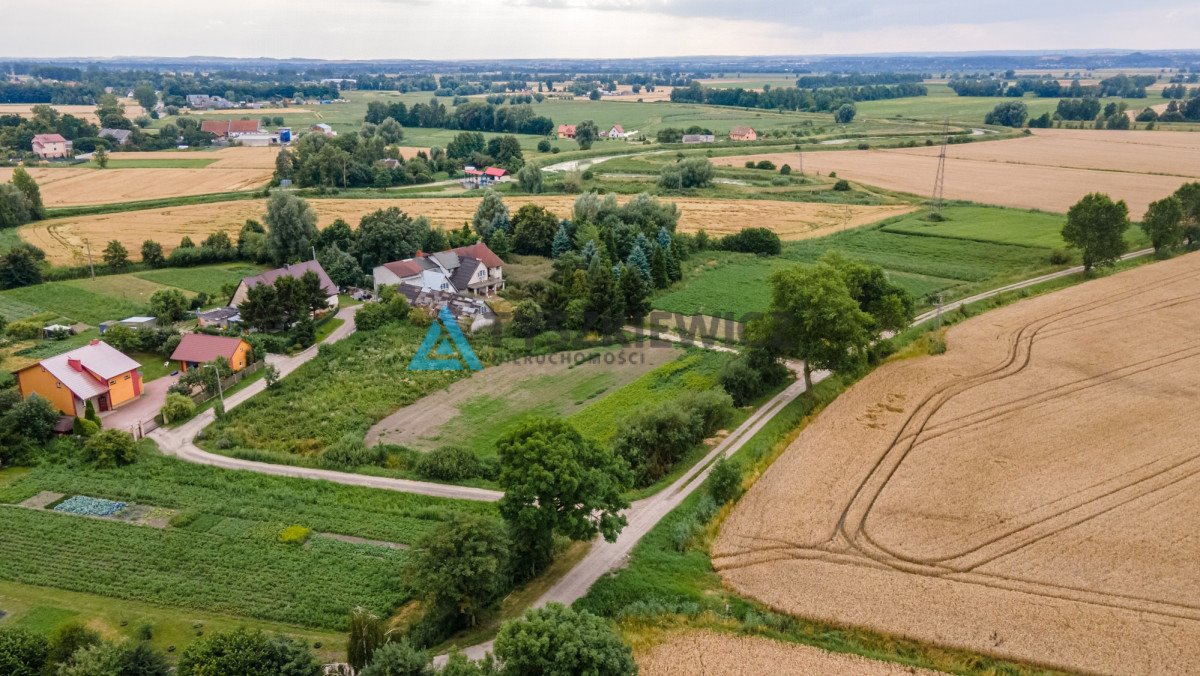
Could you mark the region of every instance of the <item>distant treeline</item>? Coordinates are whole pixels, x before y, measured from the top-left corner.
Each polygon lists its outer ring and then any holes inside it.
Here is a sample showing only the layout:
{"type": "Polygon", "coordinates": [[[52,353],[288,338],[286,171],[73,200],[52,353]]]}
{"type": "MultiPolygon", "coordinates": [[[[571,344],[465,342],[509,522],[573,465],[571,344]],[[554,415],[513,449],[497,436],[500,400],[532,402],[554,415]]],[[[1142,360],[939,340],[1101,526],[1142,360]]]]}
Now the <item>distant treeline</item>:
{"type": "Polygon", "coordinates": [[[928,94],[925,85],[913,83],[811,89],[787,88],[770,88],[760,92],[738,88],[710,88],[694,83],[688,87],[673,89],[670,101],[753,108],[821,112],[833,110],[845,103],[922,96],[928,94]]]}
{"type": "Polygon", "coordinates": [[[910,73],[882,72],[884,73],[861,73],[845,74],[811,75],[801,76],[796,82],[797,87],[803,89],[873,85],[879,85],[909,83],[920,83],[930,76],[928,74],[910,73]]]}
{"type": "Polygon", "coordinates": [[[378,124],[391,117],[405,127],[444,128],[472,131],[548,135],[554,130],[554,123],[550,118],[536,114],[530,105],[500,106],[481,101],[471,101],[450,110],[435,98],[428,103],[417,103],[409,107],[403,101],[389,104],[379,101],[369,101],[365,121],[378,124]]]}
{"type": "Polygon", "coordinates": [[[1146,98],[1146,87],[1157,81],[1157,77],[1150,75],[1129,76],[1122,74],[1101,80],[1097,85],[1082,85],[1078,79],[1073,79],[1070,85],[1064,85],[1057,79],[1045,77],[1039,78],[1021,78],[1014,81],[997,78],[956,79],[949,81],[948,86],[960,96],[1020,97],[1031,92],[1037,97],[1046,98],[1070,97],[1074,98],[1097,97],[1146,98]]]}

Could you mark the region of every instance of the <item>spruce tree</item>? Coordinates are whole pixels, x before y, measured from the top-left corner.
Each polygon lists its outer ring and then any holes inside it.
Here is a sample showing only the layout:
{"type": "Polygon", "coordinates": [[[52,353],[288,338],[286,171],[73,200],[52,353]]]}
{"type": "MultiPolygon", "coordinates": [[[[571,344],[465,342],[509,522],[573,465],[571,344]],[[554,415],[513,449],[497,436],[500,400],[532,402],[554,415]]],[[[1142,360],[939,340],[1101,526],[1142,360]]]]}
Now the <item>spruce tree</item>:
{"type": "Polygon", "coordinates": [[[651,264],[643,249],[639,244],[635,243],[629,255],[626,260],[626,265],[633,271],[639,274],[643,280],[648,280],[651,276],[651,264]]]}
{"type": "Polygon", "coordinates": [[[646,278],[631,267],[625,267],[621,271],[619,283],[624,306],[626,320],[634,324],[639,324],[651,310],[649,295],[650,290],[646,278]]]}
{"type": "Polygon", "coordinates": [[[669,274],[667,264],[666,255],[662,247],[654,246],[651,257],[651,278],[655,288],[666,288],[670,283],[669,274]]]}
{"type": "Polygon", "coordinates": [[[564,253],[571,250],[571,240],[566,227],[566,221],[560,223],[558,228],[552,241],[552,258],[558,258],[564,253]]]}

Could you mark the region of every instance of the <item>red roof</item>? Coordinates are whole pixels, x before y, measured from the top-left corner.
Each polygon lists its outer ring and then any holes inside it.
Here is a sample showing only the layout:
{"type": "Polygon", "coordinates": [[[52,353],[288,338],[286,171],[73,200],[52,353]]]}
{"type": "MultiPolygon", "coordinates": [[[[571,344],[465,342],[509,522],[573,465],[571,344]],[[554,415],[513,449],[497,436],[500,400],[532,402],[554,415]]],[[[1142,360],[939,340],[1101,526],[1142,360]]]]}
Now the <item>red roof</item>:
{"type": "Polygon", "coordinates": [[[499,267],[503,266],[503,262],[485,243],[479,242],[472,245],[452,249],[458,256],[474,258],[482,262],[487,268],[499,267]]]}
{"type": "Polygon", "coordinates": [[[564,124],[559,126],[558,131],[559,134],[565,134],[574,135],[576,132],[576,125],[571,125],[564,124]]]}
{"type": "Polygon", "coordinates": [[[222,356],[231,361],[243,340],[235,337],[218,336],[196,333],[191,333],[183,336],[178,346],[172,354],[169,360],[199,363],[209,363],[222,356]]]}
{"type": "Polygon", "coordinates": [[[612,129],[618,132],[619,133],[624,133],[624,131],[623,127],[619,124],[615,124],[612,129]]]}
{"type": "Polygon", "coordinates": [[[405,278],[419,275],[423,269],[421,265],[413,259],[406,259],[404,260],[396,261],[383,264],[383,267],[395,274],[401,278],[405,278]]]}
{"type": "Polygon", "coordinates": [[[252,133],[260,131],[260,123],[256,120],[229,120],[229,133],[252,133]]]}
{"type": "Polygon", "coordinates": [[[483,173],[484,175],[496,177],[501,177],[508,173],[504,169],[496,167],[488,167],[483,173]]]}
{"type": "Polygon", "coordinates": [[[52,133],[48,134],[38,134],[33,137],[33,142],[38,144],[57,143],[65,143],[66,139],[61,135],[57,133],[52,133]]]}
{"type": "Polygon", "coordinates": [[[205,120],[201,122],[201,131],[212,133],[219,137],[225,137],[232,133],[249,133],[258,132],[260,128],[258,120],[226,120],[205,120]]]}

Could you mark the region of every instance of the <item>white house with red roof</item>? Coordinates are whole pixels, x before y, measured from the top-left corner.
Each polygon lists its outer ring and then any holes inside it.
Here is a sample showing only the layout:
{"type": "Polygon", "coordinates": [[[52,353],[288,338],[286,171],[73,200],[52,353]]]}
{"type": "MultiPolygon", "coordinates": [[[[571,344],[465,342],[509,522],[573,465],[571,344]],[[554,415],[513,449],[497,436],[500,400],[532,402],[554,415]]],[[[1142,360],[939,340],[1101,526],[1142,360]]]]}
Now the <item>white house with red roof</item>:
{"type": "Polygon", "coordinates": [[[376,292],[383,286],[412,286],[427,290],[484,296],[488,296],[504,289],[503,262],[485,243],[479,242],[471,245],[429,254],[418,252],[415,257],[376,266],[373,271],[374,284],[376,292]]]}
{"type": "Polygon", "coordinates": [[[622,139],[626,137],[626,132],[620,124],[614,124],[613,127],[602,135],[610,139],[622,139]]]}
{"type": "Polygon", "coordinates": [[[57,133],[34,135],[31,146],[32,152],[43,160],[70,158],[73,154],[73,143],[57,133]]]}

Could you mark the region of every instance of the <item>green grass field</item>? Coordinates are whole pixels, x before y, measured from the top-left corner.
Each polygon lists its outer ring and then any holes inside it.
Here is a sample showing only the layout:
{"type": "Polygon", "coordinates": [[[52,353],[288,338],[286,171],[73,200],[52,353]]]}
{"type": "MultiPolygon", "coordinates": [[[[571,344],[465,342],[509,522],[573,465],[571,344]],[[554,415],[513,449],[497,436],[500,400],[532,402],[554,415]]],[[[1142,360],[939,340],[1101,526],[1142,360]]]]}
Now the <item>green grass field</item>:
{"type": "Polygon", "coordinates": [[[643,410],[648,406],[669,400],[687,391],[703,391],[718,387],[717,375],[730,357],[727,353],[695,349],[690,351],[684,356],[661,366],[637,379],[625,387],[570,416],[569,421],[583,434],[604,443],[610,441],[624,419],[635,412],[643,410]]]}
{"type": "Polygon", "coordinates": [[[206,293],[214,297],[221,295],[222,286],[229,284],[237,284],[244,277],[255,275],[263,271],[266,267],[245,263],[230,263],[227,264],[189,268],[170,268],[134,273],[137,278],[197,293],[206,293]]]}
{"type": "Polygon", "coordinates": [[[246,276],[257,274],[264,267],[243,263],[224,264],[191,268],[171,268],[113,275],[99,275],[94,279],[87,278],[45,283],[33,286],[0,291],[0,314],[10,321],[46,312],[50,312],[74,321],[95,325],[99,322],[147,313],[150,295],[159,290],[177,288],[190,297],[202,291],[221,301],[223,284],[236,283],[246,276]]]}
{"type": "MultiPolygon", "coordinates": [[[[940,222],[925,221],[926,212],[919,212],[874,225],[821,238],[785,243],[780,257],[765,257],[716,251],[694,255],[685,266],[685,280],[660,294],[652,303],[656,309],[691,315],[700,314],[737,317],[766,310],[770,300],[769,277],[774,270],[796,263],[813,263],[830,249],[883,267],[895,281],[916,297],[920,305],[929,305],[929,295],[940,292],[950,299],[1058,268],[1048,261],[1051,250],[1065,247],[1060,234],[1064,216],[996,207],[951,206],[942,210],[948,220],[940,222]]],[[[1145,246],[1142,230],[1131,227],[1126,234],[1130,250],[1145,246]]]]}
{"type": "MultiPolygon", "coordinates": [[[[948,118],[951,123],[982,125],[986,115],[998,104],[1012,99],[1005,97],[960,97],[945,84],[926,84],[928,91],[928,96],[875,101],[857,102],[858,116],[868,118],[902,118],[939,121],[948,118]]],[[[1022,99],[1028,109],[1030,117],[1036,117],[1047,111],[1053,116],[1060,98],[1038,98],[1030,94],[1022,99]]],[[[1144,99],[1128,99],[1113,97],[1102,99],[1103,104],[1125,102],[1130,110],[1139,111],[1148,106],[1165,102],[1161,97],[1150,96],[1144,99]]]]}
{"type": "Polygon", "coordinates": [[[279,544],[275,538],[286,525],[301,524],[318,533],[334,533],[408,544],[457,511],[493,512],[494,506],[213,468],[181,462],[144,448],[137,464],[114,470],[47,464],[0,481],[0,503],[10,506],[42,491],[106,498],[178,511],[170,526],[161,529],[3,505],[0,521],[0,579],[170,607],[267,620],[323,629],[341,629],[351,607],[362,604],[386,614],[407,598],[408,592],[397,573],[406,555],[403,550],[347,543],[314,535],[303,548],[279,544]]]}

